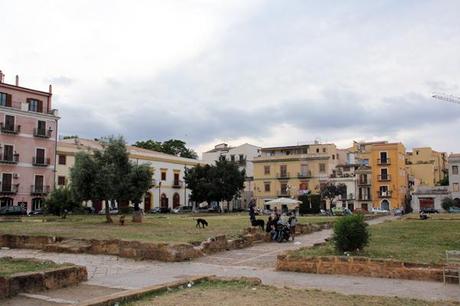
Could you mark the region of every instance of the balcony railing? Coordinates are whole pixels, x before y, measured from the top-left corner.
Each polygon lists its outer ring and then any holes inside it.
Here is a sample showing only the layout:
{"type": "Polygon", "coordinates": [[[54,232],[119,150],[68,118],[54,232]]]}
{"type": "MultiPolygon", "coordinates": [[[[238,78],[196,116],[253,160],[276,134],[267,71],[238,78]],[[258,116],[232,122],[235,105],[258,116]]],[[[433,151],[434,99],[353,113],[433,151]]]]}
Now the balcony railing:
{"type": "Polygon", "coordinates": [[[19,125],[5,125],[4,123],[0,123],[0,129],[2,133],[9,134],[17,134],[20,132],[21,126],[19,125]]]}
{"type": "Polygon", "coordinates": [[[309,169],[308,171],[305,171],[299,172],[297,176],[299,177],[297,178],[308,178],[312,177],[312,173],[309,169]]]}
{"type": "Polygon", "coordinates": [[[7,195],[16,194],[18,191],[19,184],[2,184],[0,181],[0,194],[5,195],[7,195]]]}
{"type": "Polygon", "coordinates": [[[36,137],[43,138],[50,138],[52,135],[52,130],[48,129],[48,130],[40,128],[41,129],[35,128],[34,129],[34,134],[32,134],[36,137]]]}
{"type": "Polygon", "coordinates": [[[48,167],[46,166],[50,165],[50,158],[41,158],[33,157],[32,165],[42,167],[48,167]]]}
{"type": "Polygon", "coordinates": [[[369,185],[371,184],[369,180],[360,180],[362,179],[358,180],[358,185],[369,185]]]}
{"type": "Polygon", "coordinates": [[[45,195],[49,193],[50,191],[50,186],[48,185],[31,185],[31,194],[34,195],[45,195]]]}
{"type": "Polygon", "coordinates": [[[391,179],[391,175],[389,174],[385,175],[378,175],[378,181],[390,181],[391,179]]]}
{"type": "Polygon", "coordinates": [[[290,173],[288,172],[280,172],[282,173],[277,173],[277,178],[281,179],[285,178],[289,178],[290,177],[290,173]]]}
{"type": "Polygon", "coordinates": [[[172,185],[172,188],[182,188],[183,184],[183,181],[174,181],[172,185]]]}
{"type": "Polygon", "coordinates": [[[13,154],[0,154],[0,163],[7,164],[17,164],[19,161],[19,154],[17,153],[13,154]]]}
{"type": "Polygon", "coordinates": [[[291,195],[290,192],[290,191],[285,190],[281,190],[277,192],[277,196],[282,197],[287,197],[291,195]]]}
{"type": "Polygon", "coordinates": [[[378,160],[378,165],[390,165],[391,163],[391,162],[390,158],[386,158],[384,159],[378,159],[377,162],[378,160]]]}
{"type": "Polygon", "coordinates": [[[391,198],[392,194],[392,191],[388,190],[389,191],[377,191],[377,194],[378,198],[391,198]]]}
{"type": "Polygon", "coordinates": [[[371,195],[360,195],[362,196],[358,196],[358,200],[361,201],[370,201],[373,199],[369,196],[371,195]]]}

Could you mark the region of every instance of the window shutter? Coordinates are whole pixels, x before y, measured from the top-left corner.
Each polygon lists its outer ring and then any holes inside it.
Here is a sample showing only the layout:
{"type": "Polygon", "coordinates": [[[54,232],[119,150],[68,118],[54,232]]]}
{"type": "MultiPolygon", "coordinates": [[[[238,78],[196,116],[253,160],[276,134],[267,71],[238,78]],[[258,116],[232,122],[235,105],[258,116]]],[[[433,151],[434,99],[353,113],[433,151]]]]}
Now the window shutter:
{"type": "Polygon", "coordinates": [[[8,94],[6,94],[6,105],[7,107],[11,107],[12,105],[12,95],[8,94]]]}

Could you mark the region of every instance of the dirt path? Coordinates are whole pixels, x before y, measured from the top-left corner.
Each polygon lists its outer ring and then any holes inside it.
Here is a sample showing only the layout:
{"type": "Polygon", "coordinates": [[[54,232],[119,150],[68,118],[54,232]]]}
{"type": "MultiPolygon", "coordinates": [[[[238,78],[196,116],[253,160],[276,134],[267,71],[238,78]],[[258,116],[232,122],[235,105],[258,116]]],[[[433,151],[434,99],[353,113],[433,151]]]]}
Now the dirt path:
{"type": "MultiPolygon", "coordinates": [[[[245,276],[261,278],[264,284],[282,287],[286,286],[296,288],[314,288],[348,294],[356,294],[390,296],[396,296],[432,300],[441,300],[446,299],[460,301],[460,287],[456,285],[444,285],[438,282],[399,280],[363,277],[311,274],[287,272],[278,272],[274,270],[274,263],[278,254],[287,250],[312,245],[330,236],[330,229],[296,238],[298,243],[263,243],[247,249],[225,252],[201,258],[192,262],[168,263],[149,261],[140,261],[112,256],[79,254],[46,253],[41,251],[12,249],[8,250],[0,250],[0,256],[27,257],[52,260],[59,263],[68,262],[86,266],[89,274],[89,281],[83,286],[100,286],[106,290],[134,289],[179,280],[188,276],[201,275],[236,276],[245,276]]],[[[76,303],[85,299],[87,294],[77,294],[78,290],[74,290],[71,295],[62,289],[63,294],[59,294],[54,291],[41,293],[46,297],[52,294],[54,299],[76,303]]],[[[33,298],[24,296],[9,300],[8,305],[25,305],[24,298],[27,298],[27,305],[44,305],[39,303],[33,304],[33,298]]],[[[385,217],[368,222],[373,224],[382,222],[393,217],[385,217]]]]}

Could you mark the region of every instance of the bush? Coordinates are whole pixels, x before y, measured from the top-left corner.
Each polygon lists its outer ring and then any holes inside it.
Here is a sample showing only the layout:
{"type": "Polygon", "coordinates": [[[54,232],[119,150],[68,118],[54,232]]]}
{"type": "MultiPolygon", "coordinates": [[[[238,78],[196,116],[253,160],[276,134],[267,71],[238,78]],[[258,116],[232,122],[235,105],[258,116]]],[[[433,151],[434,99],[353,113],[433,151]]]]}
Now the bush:
{"type": "Polygon", "coordinates": [[[335,246],[336,250],[343,252],[353,252],[358,250],[362,250],[368,243],[369,237],[368,226],[365,222],[363,214],[357,214],[341,217],[335,222],[333,239],[335,246]]]}
{"type": "Polygon", "coordinates": [[[453,199],[446,197],[444,198],[443,199],[441,205],[444,210],[448,211],[451,207],[455,206],[455,203],[453,199]]]}
{"type": "Polygon", "coordinates": [[[67,210],[67,212],[78,211],[81,209],[81,204],[73,199],[70,189],[68,187],[59,188],[54,190],[48,197],[45,202],[45,212],[51,214],[55,215],[60,216],[64,214],[65,210],[67,210]]]}

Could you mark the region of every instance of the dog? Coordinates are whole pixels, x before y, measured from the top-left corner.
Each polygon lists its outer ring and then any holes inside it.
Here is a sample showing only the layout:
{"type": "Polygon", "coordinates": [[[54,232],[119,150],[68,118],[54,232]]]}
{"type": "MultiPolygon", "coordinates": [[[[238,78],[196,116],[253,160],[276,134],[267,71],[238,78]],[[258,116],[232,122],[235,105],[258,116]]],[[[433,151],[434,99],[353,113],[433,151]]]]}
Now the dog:
{"type": "Polygon", "coordinates": [[[196,227],[200,228],[200,227],[204,228],[208,226],[208,222],[205,219],[199,218],[197,219],[196,220],[196,227]]]}
{"type": "Polygon", "coordinates": [[[263,231],[265,228],[265,224],[264,220],[260,219],[253,219],[255,220],[251,220],[252,227],[253,226],[257,226],[261,228],[263,231]]]}

